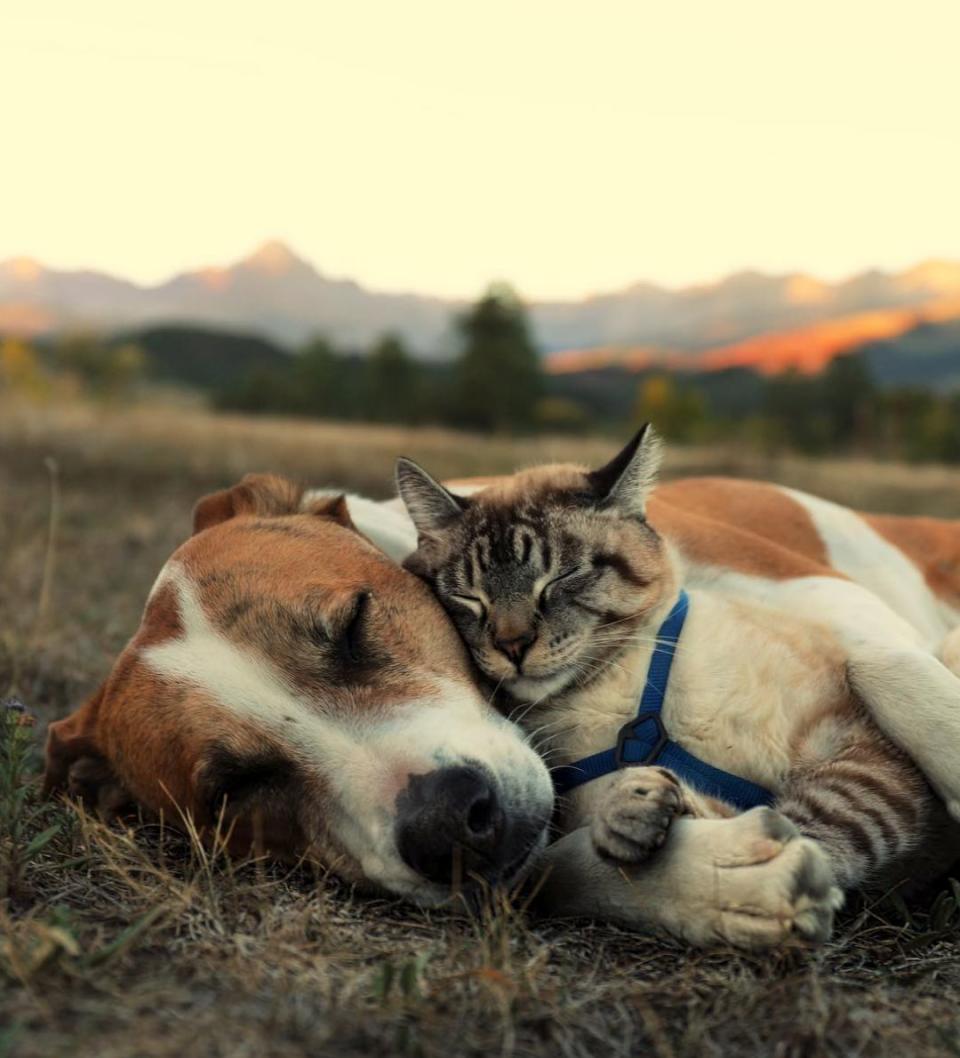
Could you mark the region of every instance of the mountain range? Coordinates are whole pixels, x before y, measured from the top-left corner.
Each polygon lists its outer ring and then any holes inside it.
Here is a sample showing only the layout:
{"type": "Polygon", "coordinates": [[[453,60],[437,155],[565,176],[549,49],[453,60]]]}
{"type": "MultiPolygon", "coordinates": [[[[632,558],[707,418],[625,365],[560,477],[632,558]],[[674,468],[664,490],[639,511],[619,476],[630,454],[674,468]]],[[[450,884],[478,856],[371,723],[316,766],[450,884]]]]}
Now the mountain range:
{"type": "Polygon", "coordinates": [[[111,330],[163,323],[201,324],[232,330],[249,330],[293,346],[320,332],[342,344],[364,346],[388,329],[400,332],[422,355],[438,354],[453,306],[439,299],[414,295],[374,293],[349,280],[327,278],[280,242],[267,242],[245,259],[227,267],[212,267],[184,272],[154,286],[143,286],[96,271],[55,271],[30,258],[16,258],[0,264],[0,331],[15,331],[34,335],[83,327],[111,330]]]}
{"type": "MultiPolygon", "coordinates": [[[[906,331],[919,322],[960,319],[960,261],[928,261],[901,273],[867,271],[834,284],[800,273],[770,275],[752,271],[737,273],[716,282],[676,289],[641,282],[619,291],[573,301],[534,302],[528,306],[536,339],[555,371],[576,371],[612,365],[650,364],[765,367],[793,363],[783,349],[808,350],[810,341],[817,343],[812,370],[863,335],[866,340],[881,340],[906,331]],[[767,336],[786,336],[776,351],[767,336]]],[[[400,333],[421,356],[440,359],[450,356],[455,348],[453,322],[464,302],[413,294],[384,293],[368,290],[354,281],[328,277],[282,243],[272,241],[233,265],[186,271],[154,286],[144,286],[96,271],[58,271],[26,257],[0,262],[0,332],[42,335],[73,328],[92,327],[107,331],[167,323],[182,323],[253,332],[293,347],[319,332],[344,346],[363,348],[387,330],[400,333]]]]}

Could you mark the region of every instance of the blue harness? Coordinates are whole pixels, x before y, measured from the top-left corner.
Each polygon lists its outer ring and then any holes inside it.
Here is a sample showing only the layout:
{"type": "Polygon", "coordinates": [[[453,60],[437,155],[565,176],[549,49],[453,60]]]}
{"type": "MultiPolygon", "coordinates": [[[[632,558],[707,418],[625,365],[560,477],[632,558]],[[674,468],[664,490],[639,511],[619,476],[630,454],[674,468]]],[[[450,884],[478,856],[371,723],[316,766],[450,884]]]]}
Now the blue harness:
{"type": "Polygon", "coordinates": [[[762,787],[748,780],[717,768],[697,758],[670,739],[662,723],[661,714],[677,644],[683,629],[689,607],[689,596],[682,589],[677,601],[659,629],[637,715],[622,727],[615,746],[554,770],[552,776],[556,792],[562,795],[588,782],[626,766],[655,764],[671,770],[682,780],[703,794],[717,798],[742,809],[771,804],[774,796],[762,787]]]}

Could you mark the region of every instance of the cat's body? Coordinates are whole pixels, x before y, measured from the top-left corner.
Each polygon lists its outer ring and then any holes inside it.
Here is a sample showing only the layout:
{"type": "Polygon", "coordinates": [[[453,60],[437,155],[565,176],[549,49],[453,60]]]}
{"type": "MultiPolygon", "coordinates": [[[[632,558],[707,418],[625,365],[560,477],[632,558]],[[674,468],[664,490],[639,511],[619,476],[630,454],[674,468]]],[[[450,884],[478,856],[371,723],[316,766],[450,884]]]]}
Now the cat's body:
{"type": "MultiPolygon", "coordinates": [[[[879,732],[848,682],[845,656],[828,627],[759,602],[726,597],[712,589],[689,590],[690,609],[665,697],[662,720],[671,738],[697,757],[766,788],[776,796],[775,807],[831,848],[831,861],[838,884],[847,887],[869,882],[885,883],[895,877],[904,857],[915,852],[941,820],[937,802],[918,769],[879,732]]],[[[655,644],[642,641],[618,654],[585,686],[539,702],[526,718],[549,762],[574,762],[611,746],[622,726],[635,715],[655,644]]],[[[567,796],[563,822],[565,831],[592,823],[616,775],[583,784],[567,796]]],[[[729,816],[734,809],[683,784],[682,813],[705,817],[729,816]]],[[[659,836],[663,821],[655,816],[649,822],[653,837],[659,836]]]]}
{"type": "MultiPolygon", "coordinates": [[[[427,479],[400,474],[401,489],[420,532],[420,547],[409,566],[431,582],[488,679],[500,685],[553,764],[566,764],[612,745],[622,724],[636,714],[659,625],[684,585],[691,604],[667,691],[662,718],[671,737],[703,760],[767,787],[776,797],[775,806],[803,830],[842,887],[889,881],[922,850],[947,864],[954,850],[944,836],[945,812],[917,767],[881,733],[874,720],[913,753],[954,807],[960,759],[952,736],[937,744],[938,727],[948,710],[960,711],[960,681],[932,656],[960,622],[955,598],[931,592],[917,569],[874,528],[851,543],[842,508],[760,485],[712,500],[726,511],[727,522],[710,517],[712,482],[661,487],[646,506],[658,462],[648,436],[600,472],[544,467],[489,486],[469,500],[442,499],[427,479]]],[[[635,767],[589,782],[570,793],[563,820],[566,831],[589,825],[599,851],[628,862],[649,858],[676,815],[725,816],[735,810],[701,795],[655,767],[635,767]]],[[[947,543],[960,548],[960,530],[947,543]]]]}

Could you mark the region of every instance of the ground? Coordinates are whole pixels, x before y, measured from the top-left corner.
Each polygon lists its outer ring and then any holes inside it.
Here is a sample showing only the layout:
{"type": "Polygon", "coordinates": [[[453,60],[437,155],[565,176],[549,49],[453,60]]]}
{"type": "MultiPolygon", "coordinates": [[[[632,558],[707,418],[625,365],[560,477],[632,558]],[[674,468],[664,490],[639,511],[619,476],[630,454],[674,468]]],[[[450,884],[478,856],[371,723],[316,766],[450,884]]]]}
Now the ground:
{"type": "MultiPolygon", "coordinates": [[[[188,531],[190,509],[197,498],[255,468],[282,471],[316,484],[337,484],[382,495],[388,491],[392,458],[402,451],[442,474],[494,471],[549,458],[605,459],[615,446],[599,439],[510,443],[447,433],[217,418],[192,407],[114,411],[84,406],[33,408],[0,406],[0,699],[16,693],[39,718],[35,728],[5,726],[0,747],[0,1056],[128,1058],[361,1055],[778,1055],[960,1055],[960,892],[950,887],[908,908],[899,900],[851,900],[832,943],[817,952],[797,945],[771,955],[746,957],[724,950],[702,952],[595,923],[540,923],[502,905],[470,918],[359,898],[316,871],[230,863],[180,834],[106,827],[67,806],[38,801],[35,790],[44,723],[69,711],[94,687],[137,622],[148,587],[164,559],[188,531]]],[[[673,452],[667,472],[745,473],[788,482],[864,508],[960,516],[960,471],[755,458],[719,450],[673,452]]]]}

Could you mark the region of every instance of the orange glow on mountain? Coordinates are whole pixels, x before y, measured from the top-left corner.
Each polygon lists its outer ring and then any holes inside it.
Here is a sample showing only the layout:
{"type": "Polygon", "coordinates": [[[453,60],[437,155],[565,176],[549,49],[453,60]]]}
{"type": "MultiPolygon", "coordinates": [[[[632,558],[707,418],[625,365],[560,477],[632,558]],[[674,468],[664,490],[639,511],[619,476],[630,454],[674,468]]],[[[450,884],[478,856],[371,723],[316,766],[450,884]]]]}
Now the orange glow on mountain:
{"type": "Polygon", "coordinates": [[[952,261],[932,259],[923,262],[904,273],[900,278],[900,285],[907,290],[921,289],[930,292],[931,296],[954,297],[960,294],[960,263],[952,261]]]}
{"type": "Polygon", "coordinates": [[[773,375],[792,369],[808,374],[816,374],[837,356],[851,351],[869,342],[895,338],[923,322],[935,322],[960,317],[960,300],[953,299],[916,309],[895,309],[866,312],[787,331],[762,335],[701,353],[691,365],[698,369],[711,371],[734,367],[747,367],[765,375],[773,375]]]}
{"type": "Polygon", "coordinates": [[[814,304],[823,302],[829,297],[830,291],[828,285],[812,277],[804,275],[797,275],[790,278],[785,293],[787,302],[791,304],[814,304]]]}
{"type": "Polygon", "coordinates": [[[547,372],[558,375],[618,367],[633,374],[652,369],[682,372],[715,371],[737,367],[747,368],[764,375],[773,375],[795,369],[805,374],[816,374],[837,356],[850,352],[870,342],[897,337],[921,323],[935,323],[960,318],[960,298],[954,297],[931,302],[919,308],[878,310],[860,313],[785,331],[766,333],[738,342],[718,346],[698,354],[686,354],[647,347],[600,347],[559,352],[547,358],[547,372]]]}
{"type": "Polygon", "coordinates": [[[4,267],[8,274],[18,282],[31,283],[39,279],[44,271],[42,265],[34,259],[26,257],[19,257],[6,262],[4,267]]]}
{"type": "Polygon", "coordinates": [[[8,334],[23,337],[32,337],[53,330],[56,324],[56,317],[39,306],[21,303],[0,303],[0,334],[8,334]]]}
{"type": "Polygon", "coordinates": [[[655,348],[642,347],[624,348],[610,346],[559,352],[550,356],[547,362],[547,370],[552,374],[571,374],[617,366],[631,372],[639,372],[649,367],[662,365],[664,352],[655,348]]]}
{"type": "Polygon", "coordinates": [[[199,277],[202,284],[210,289],[221,290],[230,286],[231,282],[231,276],[228,269],[216,267],[210,267],[199,270],[199,277]]]}

